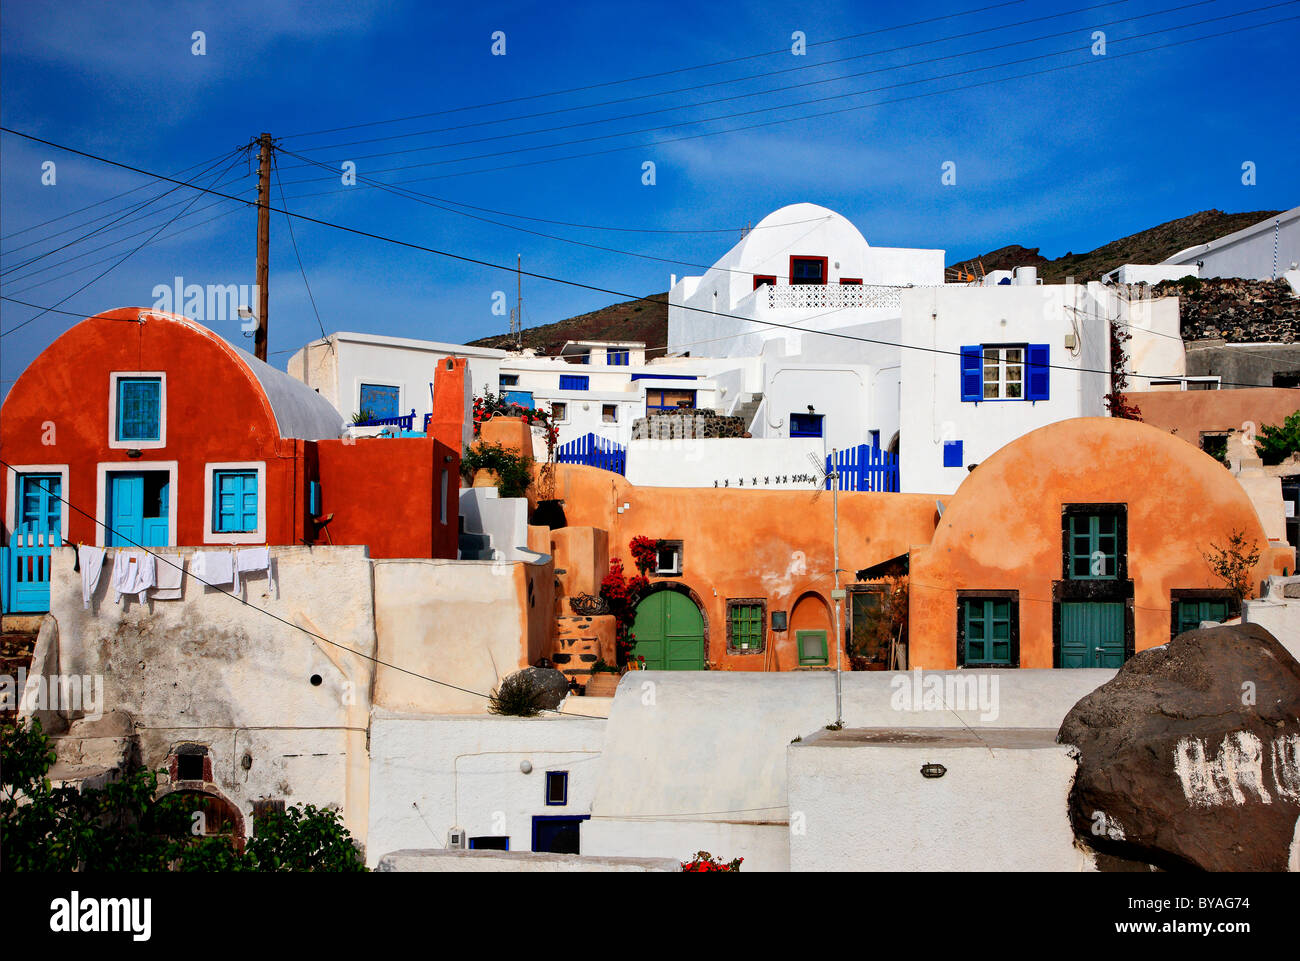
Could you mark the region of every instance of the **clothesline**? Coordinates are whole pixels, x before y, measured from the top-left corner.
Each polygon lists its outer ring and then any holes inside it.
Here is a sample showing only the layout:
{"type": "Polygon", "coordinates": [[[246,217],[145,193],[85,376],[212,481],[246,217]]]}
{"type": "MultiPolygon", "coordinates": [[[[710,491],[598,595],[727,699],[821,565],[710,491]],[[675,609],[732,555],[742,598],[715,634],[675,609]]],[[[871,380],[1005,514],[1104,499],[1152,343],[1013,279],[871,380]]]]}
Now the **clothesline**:
{"type": "MultiPolygon", "coordinates": [[[[135,594],[141,604],[149,597],[155,600],[176,600],[181,598],[185,559],[180,555],[154,554],[149,551],[126,548],[108,548],[78,544],[75,571],[80,573],[82,581],[83,608],[88,609],[101,577],[108,550],[114,551],[110,585],[115,592],[114,603],[120,603],[123,594],[135,594]]],[[[240,576],[265,570],[269,588],[276,589],[269,546],[196,551],[190,558],[190,574],[213,587],[232,583],[234,593],[241,593],[240,576]]]]}

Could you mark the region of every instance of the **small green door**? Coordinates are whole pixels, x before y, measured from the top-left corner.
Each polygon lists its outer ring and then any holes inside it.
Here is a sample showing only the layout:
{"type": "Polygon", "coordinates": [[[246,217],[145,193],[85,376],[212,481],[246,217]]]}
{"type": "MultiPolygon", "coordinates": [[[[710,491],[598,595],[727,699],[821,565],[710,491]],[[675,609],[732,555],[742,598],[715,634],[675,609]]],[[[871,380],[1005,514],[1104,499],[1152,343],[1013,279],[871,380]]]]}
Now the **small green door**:
{"type": "Polygon", "coordinates": [[[632,630],[635,640],[632,656],[645,659],[645,669],[660,670],[704,670],[703,618],[698,608],[688,597],[674,591],[664,590],[651,594],[638,604],[632,630]]]}
{"type": "Polygon", "coordinates": [[[1061,619],[1060,668],[1120,668],[1124,662],[1124,604],[1112,602],[1062,602],[1061,607],[1061,619]]]}

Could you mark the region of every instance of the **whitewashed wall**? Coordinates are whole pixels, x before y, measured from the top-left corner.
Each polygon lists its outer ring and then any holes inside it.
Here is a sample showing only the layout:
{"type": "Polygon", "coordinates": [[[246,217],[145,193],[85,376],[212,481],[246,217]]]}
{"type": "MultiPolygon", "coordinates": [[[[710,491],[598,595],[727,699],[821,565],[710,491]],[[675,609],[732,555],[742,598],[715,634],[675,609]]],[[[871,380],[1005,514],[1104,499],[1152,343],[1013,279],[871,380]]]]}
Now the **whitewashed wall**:
{"type": "Polygon", "coordinates": [[[768,439],[746,438],[660,439],[635,439],[629,443],[627,455],[627,478],[633,485],[663,487],[738,487],[770,489],[809,489],[812,485],[805,477],[814,475],[815,469],[809,455],[824,465],[823,441],[816,438],[782,438],[768,439]]]}
{"type": "MultiPolygon", "coordinates": [[[[472,836],[510,836],[510,851],[531,851],[533,816],[589,814],[606,720],[568,717],[520,718],[489,716],[409,717],[379,709],[375,711],[371,731],[371,794],[368,861],[372,866],[385,854],[407,848],[445,848],[449,829],[460,826],[472,836]],[[551,807],[545,803],[545,771],[568,771],[568,805],[551,807]],[[520,770],[524,761],[531,765],[531,774],[520,770]]],[[[584,836],[589,822],[581,825],[584,836]]]]}
{"type": "Polygon", "coordinates": [[[1200,277],[1239,277],[1249,279],[1273,278],[1275,254],[1279,278],[1292,263],[1300,261],[1300,207],[1294,207],[1275,217],[1206,244],[1194,246],[1176,254],[1164,263],[1193,264],[1201,260],[1200,277]],[[1274,221],[1279,221],[1275,236],[1274,221]]]}

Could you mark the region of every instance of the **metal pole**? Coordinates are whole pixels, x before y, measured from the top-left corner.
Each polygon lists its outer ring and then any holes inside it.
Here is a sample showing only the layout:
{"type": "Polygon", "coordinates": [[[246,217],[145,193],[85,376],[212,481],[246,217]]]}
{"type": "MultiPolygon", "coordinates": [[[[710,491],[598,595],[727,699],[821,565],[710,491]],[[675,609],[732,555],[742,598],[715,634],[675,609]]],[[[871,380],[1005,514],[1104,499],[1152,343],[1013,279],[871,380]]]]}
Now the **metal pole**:
{"type": "Polygon", "coordinates": [[[259,159],[257,243],[257,256],[256,279],[258,288],[257,326],[254,336],[254,355],[265,363],[267,356],[269,285],[269,195],[272,141],[271,134],[264,132],[259,139],[259,159]]]}
{"type": "Polygon", "coordinates": [[[843,638],[840,628],[840,606],[843,601],[843,594],[840,589],[838,551],[838,496],[840,485],[840,476],[837,449],[832,448],[833,553],[834,563],[833,578],[834,588],[832,594],[833,602],[833,626],[835,634],[836,652],[835,696],[836,702],[836,724],[842,726],[842,687],[841,683],[843,638]]]}

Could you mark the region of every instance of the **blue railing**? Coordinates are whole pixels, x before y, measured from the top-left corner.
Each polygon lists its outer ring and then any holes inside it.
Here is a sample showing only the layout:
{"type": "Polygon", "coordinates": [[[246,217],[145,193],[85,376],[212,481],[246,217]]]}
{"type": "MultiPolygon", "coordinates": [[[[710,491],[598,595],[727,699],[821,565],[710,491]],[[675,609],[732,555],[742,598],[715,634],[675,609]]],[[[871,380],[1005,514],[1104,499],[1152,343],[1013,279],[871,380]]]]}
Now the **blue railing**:
{"type": "Polygon", "coordinates": [[[405,431],[412,431],[416,412],[413,408],[409,415],[404,415],[380,418],[373,418],[369,420],[355,422],[353,426],[395,426],[405,431]]]}
{"type": "MultiPolygon", "coordinates": [[[[840,489],[847,491],[898,492],[900,488],[899,461],[898,456],[878,447],[864,444],[838,452],[835,465],[840,475],[840,489]]],[[[826,470],[829,475],[832,467],[831,455],[826,456],[826,470]]],[[[827,490],[832,485],[829,476],[826,481],[827,490]]]]}
{"type": "Polygon", "coordinates": [[[557,447],[556,460],[560,463],[577,464],[595,467],[620,474],[626,474],[626,449],[617,443],[598,436],[593,433],[589,433],[584,436],[557,447]]]}

